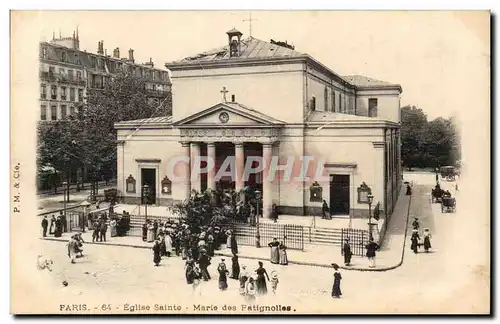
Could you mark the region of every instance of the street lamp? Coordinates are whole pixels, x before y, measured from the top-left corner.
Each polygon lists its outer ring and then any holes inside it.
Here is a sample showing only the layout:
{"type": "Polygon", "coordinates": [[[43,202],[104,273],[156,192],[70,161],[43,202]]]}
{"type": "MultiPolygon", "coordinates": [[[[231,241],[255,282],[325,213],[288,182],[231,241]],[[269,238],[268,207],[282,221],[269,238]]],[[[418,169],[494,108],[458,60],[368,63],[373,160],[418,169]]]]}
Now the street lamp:
{"type": "Polygon", "coordinates": [[[62,184],[63,188],[63,193],[64,191],[63,198],[64,196],[63,200],[64,208],[63,206],[64,210],[64,215],[66,218],[66,203],[67,203],[66,199],[67,183],[65,180],[62,184]]]}
{"type": "Polygon", "coordinates": [[[436,167],[435,169],[436,173],[435,177],[436,179],[436,183],[440,182],[439,181],[439,168],[436,167]]]}
{"type": "Polygon", "coordinates": [[[257,205],[256,216],[257,220],[256,225],[256,247],[259,248],[261,247],[260,242],[260,228],[259,211],[260,195],[261,193],[258,189],[257,191],[256,189],[255,194],[257,201],[257,205]]]}
{"type": "Polygon", "coordinates": [[[147,207],[149,199],[149,187],[146,183],[143,187],[143,200],[145,207],[145,219],[147,223],[147,207]]]}
{"type": "Polygon", "coordinates": [[[369,232],[371,237],[373,237],[372,232],[372,224],[371,220],[372,216],[371,209],[371,204],[372,206],[374,196],[371,194],[369,194],[367,195],[369,207],[369,224],[368,222],[369,228],[369,232]]]}

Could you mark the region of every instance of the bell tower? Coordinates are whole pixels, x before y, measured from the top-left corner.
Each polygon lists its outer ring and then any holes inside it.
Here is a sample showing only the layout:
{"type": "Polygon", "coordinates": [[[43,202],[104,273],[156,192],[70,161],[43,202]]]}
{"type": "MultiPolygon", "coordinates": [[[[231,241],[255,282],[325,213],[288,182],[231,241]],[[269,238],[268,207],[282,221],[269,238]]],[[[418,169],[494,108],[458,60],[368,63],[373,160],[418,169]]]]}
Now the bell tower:
{"type": "Polygon", "coordinates": [[[229,44],[229,49],[230,57],[237,57],[240,55],[241,51],[241,38],[243,34],[239,31],[234,28],[227,32],[229,44]]]}

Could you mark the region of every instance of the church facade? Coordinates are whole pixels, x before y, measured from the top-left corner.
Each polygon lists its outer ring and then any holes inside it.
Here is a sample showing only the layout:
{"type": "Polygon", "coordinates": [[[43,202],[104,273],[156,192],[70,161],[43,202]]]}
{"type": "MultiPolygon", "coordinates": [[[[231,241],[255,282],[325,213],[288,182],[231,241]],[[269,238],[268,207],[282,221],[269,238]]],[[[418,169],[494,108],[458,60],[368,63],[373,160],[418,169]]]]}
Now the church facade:
{"type": "Polygon", "coordinates": [[[340,76],[310,56],[299,52],[288,44],[264,41],[251,37],[244,39],[238,30],[227,31],[228,45],[165,65],[171,72],[173,99],[173,116],[121,122],[114,125],[118,132],[117,163],[117,184],[119,193],[126,203],[141,204],[142,187],[146,184],[151,192],[151,204],[168,205],[186,199],[192,190],[224,188],[257,190],[261,192],[264,217],[270,217],[271,206],[275,204],[283,215],[321,215],[322,201],[326,201],[333,216],[368,217],[368,194],[373,195],[373,205],[380,203],[381,213],[390,215],[397,200],[402,178],[400,143],[400,102],[401,86],[361,76],[340,76]]]}

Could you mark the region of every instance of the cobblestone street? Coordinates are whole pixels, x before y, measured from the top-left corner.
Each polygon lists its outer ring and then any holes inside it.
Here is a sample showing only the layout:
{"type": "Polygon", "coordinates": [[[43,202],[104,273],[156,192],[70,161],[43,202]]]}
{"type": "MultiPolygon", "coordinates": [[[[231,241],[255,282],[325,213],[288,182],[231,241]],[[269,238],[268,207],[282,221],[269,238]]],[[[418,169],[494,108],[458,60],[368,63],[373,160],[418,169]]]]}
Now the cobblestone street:
{"type": "MultiPolygon", "coordinates": [[[[289,305],[299,313],[395,313],[422,312],[427,313],[450,312],[486,312],[488,308],[489,278],[485,264],[484,254],[462,256],[455,248],[464,232],[473,228],[464,226],[465,215],[458,208],[457,213],[442,213],[437,204],[430,204],[430,186],[425,178],[419,182],[420,177],[414,180],[413,196],[410,211],[410,227],[413,216],[418,215],[422,227],[430,227],[432,235],[433,252],[414,254],[410,249],[409,235],[406,240],[404,262],[401,267],[385,272],[342,271],[342,298],[334,301],[330,296],[333,274],[333,269],[297,265],[281,266],[272,265],[266,262],[264,266],[269,274],[274,270],[278,270],[280,281],[277,295],[264,297],[256,302],[261,305],[271,305],[278,304],[289,305]]],[[[112,304],[114,308],[108,312],[123,312],[124,303],[134,304],[146,301],[153,307],[154,303],[183,305],[182,312],[194,312],[193,304],[215,304],[220,308],[225,304],[236,305],[241,312],[240,305],[246,303],[238,293],[238,284],[236,280],[229,279],[229,290],[222,292],[218,291],[216,269],[221,257],[214,257],[209,270],[213,280],[202,283],[202,296],[192,295],[191,287],[187,285],[184,276],[184,262],[178,257],[164,258],[159,268],[152,265],[152,251],[148,249],[87,244],[84,248],[85,257],[77,260],[77,264],[70,264],[64,243],[51,241],[37,240],[41,252],[54,260],[54,272],[38,271],[38,276],[26,280],[34,280],[47,296],[45,302],[49,310],[58,311],[59,303],[63,303],[70,295],[97,310],[101,304],[112,304]],[[70,283],[68,287],[61,286],[64,279],[70,283]],[[89,300],[96,301],[91,306],[89,300]]],[[[486,242],[478,236],[468,249],[484,249],[486,242]]],[[[257,268],[257,260],[241,259],[239,265],[246,265],[251,271],[257,268]]],[[[405,222],[399,222],[401,234],[405,231],[405,222]]],[[[231,261],[226,257],[226,262],[230,270],[231,261]]],[[[327,262],[330,257],[324,256],[327,262]]]]}

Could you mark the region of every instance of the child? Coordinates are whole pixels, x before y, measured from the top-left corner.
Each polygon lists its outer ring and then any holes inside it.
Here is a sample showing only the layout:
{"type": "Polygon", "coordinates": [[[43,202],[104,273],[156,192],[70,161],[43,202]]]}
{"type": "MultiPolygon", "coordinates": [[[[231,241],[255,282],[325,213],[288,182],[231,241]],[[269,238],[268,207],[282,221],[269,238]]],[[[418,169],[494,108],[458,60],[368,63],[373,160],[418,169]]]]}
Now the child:
{"type": "Polygon", "coordinates": [[[277,293],[276,292],[277,286],[279,282],[278,276],[276,271],[274,269],[271,273],[271,285],[273,294],[277,293]]]}

